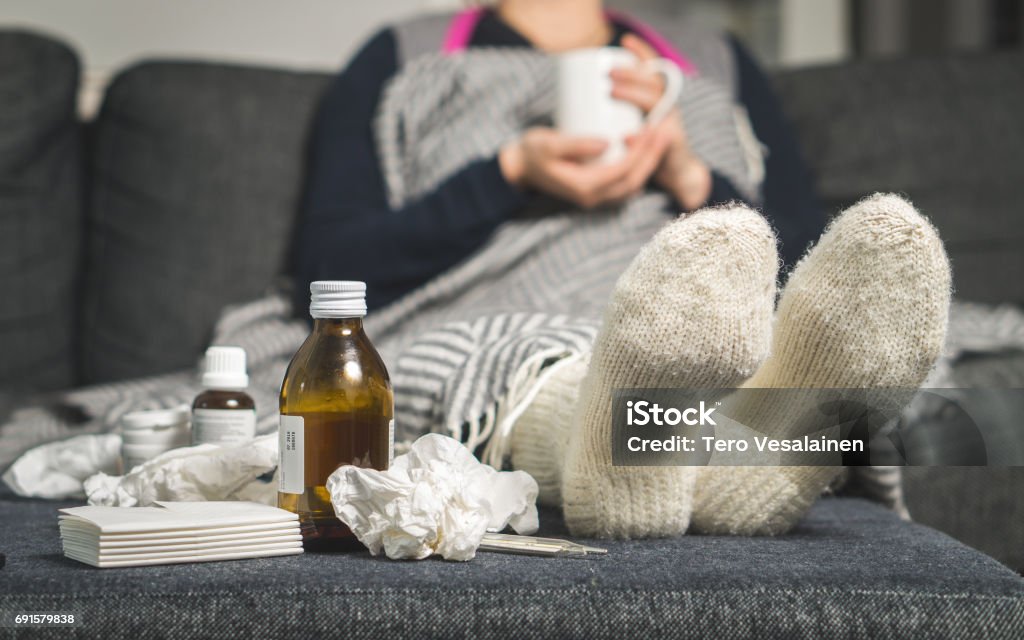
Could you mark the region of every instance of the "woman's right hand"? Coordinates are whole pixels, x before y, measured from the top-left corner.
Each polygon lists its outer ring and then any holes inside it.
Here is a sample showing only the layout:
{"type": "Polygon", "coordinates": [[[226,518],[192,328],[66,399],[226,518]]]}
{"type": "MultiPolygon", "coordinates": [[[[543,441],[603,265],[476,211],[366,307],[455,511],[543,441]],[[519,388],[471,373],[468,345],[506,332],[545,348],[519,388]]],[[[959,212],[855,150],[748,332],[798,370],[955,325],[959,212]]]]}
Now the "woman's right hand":
{"type": "Polygon", "coordinates": [[[537,127],[528,130],[517,140],[505,146],[499,153],[499,162],[503,175],[509,183],[521,188],[532,188],[571,202],[587,210],[603,204],[621,201],[642,189],[658,166],[670,143],[669,139],[654,128],[647,129],[630,141],[628,152],[624,158],[614,163],[593,162],[607,149],[607,143],[601,139],[567,136],[551,128],[537,127]]]}

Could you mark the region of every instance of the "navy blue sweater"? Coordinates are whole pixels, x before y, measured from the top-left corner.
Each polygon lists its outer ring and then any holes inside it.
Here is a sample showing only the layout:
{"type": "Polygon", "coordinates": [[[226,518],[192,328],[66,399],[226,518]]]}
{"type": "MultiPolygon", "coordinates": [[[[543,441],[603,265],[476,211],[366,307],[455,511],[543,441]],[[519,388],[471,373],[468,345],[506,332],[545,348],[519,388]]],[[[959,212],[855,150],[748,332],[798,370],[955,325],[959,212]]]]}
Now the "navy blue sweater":
{"type": "MultiPolygon", "coordinates": [[[[316,279],[353,279],[367,282],[367,306],[372,310],[387,304],[465,259],[483,245],[498,226],[527,207],[531,197],[506,182],[495,157],[470,163],[430,193],[396,210],[389,206],[373,135],[372,123],[384,84],[397,70],[396,42],[392,32],[384,29],[367,42],[327,89],[312,130],[308,173],[301,214],[292,249],[292,271],[296,286],[296,312],[301,314],[308,305],[308,284],[316,279]]],[[[747,108],[756,136],[768,148],[763,210],[780,235],[782,259],[790,265],[821,232],[824,223],[806,167],[768,81],[747,52],[732,39],[737,62],[740,100],[747,108]]],[[[491,11],[478,24],[469,46],[532,46],[491,11]]],[[[743,199],[727,178],[714,173],[708,205],[743,199]]],[[[618,26],[614,42],[626,32],[618,26]]]]}

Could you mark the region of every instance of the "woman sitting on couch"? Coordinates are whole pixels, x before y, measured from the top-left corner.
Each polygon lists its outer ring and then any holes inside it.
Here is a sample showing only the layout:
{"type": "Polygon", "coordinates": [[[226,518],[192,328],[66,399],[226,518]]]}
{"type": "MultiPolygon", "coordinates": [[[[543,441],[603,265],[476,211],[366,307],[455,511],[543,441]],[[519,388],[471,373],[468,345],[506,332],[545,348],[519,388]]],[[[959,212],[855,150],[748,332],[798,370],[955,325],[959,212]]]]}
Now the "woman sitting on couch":
{"type": "MultiPolygon", "coordinates": [[[[672,212],[690,211],[738,200],[761,209],[779,234],[784,262],[791,266],[823,229],[824,221],[796,141],[766,78],[743,47],[733,38],[697,33],[698,41],[673,43],[687,51],[689,46],[722,49],[711,62],[726,67],[695,70],[729,84],[744,153],[749,175],[732,176],[710,164],[690,147],[689,138],[705,122],[684,122],[679,110],[633,140],[630,156],[609,167],[586,161],[603,153],[604,141],[567,137],[549,127],[550,113],[523,123],[520,133],[492,155],[471,161],[436,187],[399,207],[390,205],[374,128],[382,95],[389,82],[410,59],[412,42],[428,41],[425,53],[490,48],[532,48],[553,54],[583,47],[623,46],[642,59],[663,55],[687,65],[694,63],[647,26],[624,15],[603,10],[600,0],[503,0],[491,8],[466,12],[448,21],[420,19],[378,32],[358,53],[328,89],[312,132],[309,177],[294,252],[294,270],[299,296],[308,296],[309,281],[345,277],[366,280],[370,311],[394,301],[461,262],[480,248],[503,222],[548,209],[537,196],[546,195],[565,202],[565,208],[592,209],[624,199],[647,188],[670,194],[672,212]]],[[[662,92],[660,75],[638,69],[623,69],[614,73],[614,95],[649,111],[662,92]]]]}
{"type": "MultiPolygon", "coordinates": [[[[309,180],[293,253],[298,292],[317,279],[366,280],[373,336],[392,358],[398,430],[404,439],[429,429],[457,431],[472,422],[468,445],[510,446],[511,464],[538,479],[542,500],[561,504],[568,526],[577,535],[628,537],[677,535],[690,529],[714,533],[773,534],[789,530],[837,473],[838,467],[646,467],[613,465],[611,399],[615,389],[855,388],[914,387],[921,383],[941,350],[949,298],[949,266],[935,230],[905,200],[874,195],[841,215],[794,270],[774,311],[779,263],[793,264],[822,231],[823,221],[795,143],[765,78],[735,40],[682,25],[666,37],[632,18],[604,10],[598,0],[501,0],[495,7],[408,21],[375,35],[328,90],[313,131],[309,180]],[[551,53],[619,44],[641,60],[659,56],[675,63],[687,78],[676,111],[630,138],[625,158],[613,163],[590,162],[605,150],[604,140],[568,137],[552,129],[551,53]],[[533,376],[533,385],[512,410],[512,383],[533,376]]],[[[659,76],[637,67],[612,71],[613,96],[649,112],[664,92],[659,76]]],[[[795,408],[768,403],[742,412],[743,425],[776,439],[807,433],[795,408]]]]}

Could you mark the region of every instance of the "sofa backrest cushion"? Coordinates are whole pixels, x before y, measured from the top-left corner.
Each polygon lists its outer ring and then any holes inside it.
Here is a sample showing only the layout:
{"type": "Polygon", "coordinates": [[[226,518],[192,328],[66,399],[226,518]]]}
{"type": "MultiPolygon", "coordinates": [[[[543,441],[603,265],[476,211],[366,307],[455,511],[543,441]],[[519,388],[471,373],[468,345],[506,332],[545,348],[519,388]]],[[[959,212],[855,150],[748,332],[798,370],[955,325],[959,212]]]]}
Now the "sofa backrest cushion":
{"type": "Polygon", "coordinates": [[[86,382],[108,381],[193,366],[209,340],[212,327],[222,307],[259,297],[283,271],[301,191],[307,129],[327,75],[198,63],[149,62],[127,69],[112,82],[97,120],[92,163],[93,191],[89,213],[88,280],[83,302],[82,367],[86,382]]]}
{"type": "Polygon", "coordinates": [[[81,233],[81,152],[75,105],[79,70],[77,58],[67,46],[25,31],[0,31],[0,388],[26,390],[56,389],[74,384],[74,348],[81,233]]]}
{"type": "Polygon", "coordinates": [[[935,223],[944,239],[953,264],[957,297],[984,302],[1024,302],[1024,219],[1024,51],[878,61],[784,72],[774,78],[785,108],[796,126],[810,162],[817,174],[819,190],[832,213],[874,191],[904,192],[935,223]]]}

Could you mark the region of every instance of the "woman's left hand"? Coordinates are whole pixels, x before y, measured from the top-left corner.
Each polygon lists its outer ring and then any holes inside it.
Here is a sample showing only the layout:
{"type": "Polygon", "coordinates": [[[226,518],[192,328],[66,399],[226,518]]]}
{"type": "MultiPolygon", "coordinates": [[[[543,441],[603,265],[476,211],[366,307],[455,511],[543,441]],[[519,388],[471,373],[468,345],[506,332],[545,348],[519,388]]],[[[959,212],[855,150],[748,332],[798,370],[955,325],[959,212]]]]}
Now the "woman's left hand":
{"type": "MultiPolygon", "coordinates": [[[[660,121],[646,126],[654,129],[658,137],[668,139],[669,143],[653,176],[654,182],[671,194],[688,210],[694,210],[705,204],[711,192],[711,174],[706,164],[692,152],[689,146],[684,122],[678,107],[672,110],[660,121]]],[[[665,81],[660,73],[638,66],[631,68],[618,68],[611,71],[613,86],[612,96],[635,104],[646,114],[654,108],[663,95],[665,81]]],[[[657,54],[644,40],[632,34],[628,34],[622,38],[622,46],[633,53],[642,61],[656,58],[657,54]]]]}

